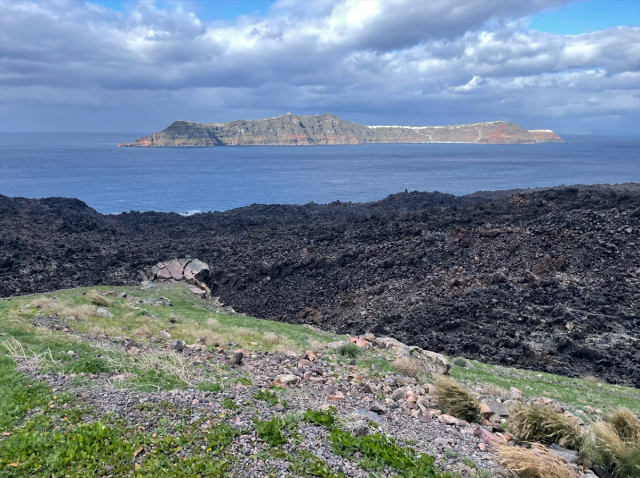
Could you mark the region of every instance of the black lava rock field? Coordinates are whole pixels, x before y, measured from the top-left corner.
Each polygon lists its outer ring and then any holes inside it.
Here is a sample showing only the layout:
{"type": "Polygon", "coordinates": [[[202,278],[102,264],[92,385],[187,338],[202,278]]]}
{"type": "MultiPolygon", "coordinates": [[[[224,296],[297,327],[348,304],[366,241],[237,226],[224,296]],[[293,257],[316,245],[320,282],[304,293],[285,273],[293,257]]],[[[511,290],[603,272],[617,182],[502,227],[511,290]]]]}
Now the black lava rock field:
{"type": "Polygon", "coordinates": [[[593,376],[609,382],[640,387],[640,184],[579,186],[520,191],[487,192],[460,197],[439,193],[404,192],[373,203],[359,204],[335,202],[327,205],[254,205],[221,213],[208,213],[185,217],[172,213],[127,213],[103,216],[79,200],[59,198],[37,200],[0,196],[0,296],[6,297],[78,286],[131,284],[141,281],[141,274],[157,262],[180,257],[197,258],[210,264],[209,286],[213,295],[239,312],[273,320],[302,323],[354,334],[370,331],[438,352],[499,364],[575,376],[593,376]]]}

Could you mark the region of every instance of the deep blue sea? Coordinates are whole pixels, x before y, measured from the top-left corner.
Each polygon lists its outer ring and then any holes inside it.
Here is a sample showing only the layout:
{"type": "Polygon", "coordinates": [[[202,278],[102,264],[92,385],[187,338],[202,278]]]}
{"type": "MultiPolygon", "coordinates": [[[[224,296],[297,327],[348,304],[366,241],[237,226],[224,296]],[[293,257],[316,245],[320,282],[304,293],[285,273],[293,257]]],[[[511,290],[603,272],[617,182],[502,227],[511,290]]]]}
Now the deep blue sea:
{"type": "Polygon", "coordinates": [[[640,138],[634,137],[562,135],[566,142],[531,145],[405,144],[288,147],[282,146],[205,147],[191,148],[117,148],[117,143],[131,141],[145,133],[1,133],[0,138],[0,194],[33,198],[59,196],[79,198],[101,213],[116,213],[124,211],[172,211],[182,213],[222,210],[258,203],[327,203],[335,200],[361,202],[376,200],[404,190],[438,191],[461,195],[477,191],[576,184],[640,182],[640,138]]]}

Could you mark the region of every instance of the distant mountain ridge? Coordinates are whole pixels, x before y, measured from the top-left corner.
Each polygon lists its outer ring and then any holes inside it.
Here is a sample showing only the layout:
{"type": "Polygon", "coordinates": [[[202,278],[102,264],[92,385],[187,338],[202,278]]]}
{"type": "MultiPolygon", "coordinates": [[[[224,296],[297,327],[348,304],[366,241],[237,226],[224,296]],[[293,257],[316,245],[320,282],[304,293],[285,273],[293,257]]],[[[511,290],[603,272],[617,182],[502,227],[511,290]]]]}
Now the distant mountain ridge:
{"type": "Polygon", "coordinates": [[[332,114],[301,116],[288,113],[279,117],[257,120],[240,120],[227,123],[199,123],[184,121],[176,121],[162,131],[139,139],[131,143],[120,143],[119,147],[165,147],[243,145],[322,145],[388,143],[463,143],[486,144],[535,144],[543,142],[563,142],[562,138],[550,130],[527,130],[512,122],[499,121],[459,125],[414,127],[400,126],[368,126],[343,120],[332,114]]]}

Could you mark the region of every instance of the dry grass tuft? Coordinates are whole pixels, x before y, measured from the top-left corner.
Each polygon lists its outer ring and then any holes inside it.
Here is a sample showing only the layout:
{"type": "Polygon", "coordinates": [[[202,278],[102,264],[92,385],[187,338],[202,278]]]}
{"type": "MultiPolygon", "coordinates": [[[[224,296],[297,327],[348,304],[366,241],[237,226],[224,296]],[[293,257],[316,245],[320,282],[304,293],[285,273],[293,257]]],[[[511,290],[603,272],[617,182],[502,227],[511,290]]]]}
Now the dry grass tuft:
{"type": "Polygon", "coordinates": [[[219,328],[220,326],[220,325],[219,321],[215,318],[210,318],[206,320],[206,325],[212,328],[219,328]]]}
{"type": "Polygon", "coordinates": [[[636,442],[640,443],[640,421],[631,410],[625,407],[621,407],[613,411],[611,415],[606,419],[616,431],[621,440],[628,442],[636,442]]]}
{"type": "Polygon", "coordinates": [[[477,398],[454,381],[447,377],[439,375],[435,377],[435,384],[436,388],[435,395],[439,408],[448,413],[458,418],[472,422],[480,420],[480,406],[477,398]]]}
{"type": "Polygon", "coordinates": [[[520,478],[576,478],[576,474],[562,459],[550,452],[548,448],[538,445],[528,449],[515,446],[498,445],[497,450],[497,461],[503,466],[520,478]]]}
{"type": "Polygon", "coordinates": [[[190,365],[187,359],[175,352],[171,351],[163,351],[161,352],[154,352],[144,353],[136,356],[135,363],[139,369],[161,371],[168,375],[174,376],[183,382],[189,387],[194,387],[203,380],[203,374],[201,368],[190,365]]]}
{"type": "Polygon", "coordinates": [[[145,326],[141,326],[133,332],[133,335],[140,337],[148,338],[152,336],[152,332],[149,328],[145,326]]]}
{"type": "Polygon", "coordinates": [[[400,357],[393,362],[393,366],[395,367],[398,372],[409,377],[416,378],[420,375],[427,372],[424,368],[421,363],[414,359],[407,357],[400,357]]]}
{"type": "Polygon", "coordinates": [[[68,302],[60,301],[56,299],[45,297],[39,297],[32,300],[29,306],[38,308],[45,312],[54,313],[61,317],[68,318],[72,318],[79,321],[87,320],[94,315],[96,308],[94,305],[82,305],[76,306],[68,302]]]}
{"type": "Polygon", "coordinates": [[[509,397],[510,393],[504,388],[498,385],[490,383],[482,383],[481,385],[482,389],[482,393],[488,395],[495,397],[509,397]]]}
{"type": "Polygon", "coordinates": [[[94,290],[90,290],[92,291],[87,292],[87,297],[90,301],[92,303],[98,306],[103,307],[109,307],[110,303],[110,301],[96,291],[94,290]]]}
{"type": "Polygon", "coordinates": [[[53,359],[50,349],[40,354],[34,352],[30,355],[28,355],[19,341],[12,337],[0,342],[0,343],[7,351],[6,355],[14,361],[18,370],[28,372],[38,372],[44,369],[46,365],[54,365],[58,362],[53,359]]]}
{"type": "Polygon", "coordinates": [[[577,450],[584,440],[579,426],[572,420],[561,413],[557,413],[553,407],[530,404],[518,403],[510,408],[509,428],[517,438],[523,441],[538,442],[548,445],[555,443],[560,446],[577,450]]]}
{"type": "Polygon", "coordinates": [[[271,345],[275,345],[279,343],[280,339],[276,333],[272,332],[266,332],[263,336],[264,341],[267,343],[271,345]]]}
{"type": "Polygon", "coordinates": [[[621,438],[617,430],[611,423],[603,422],[598,422],[591,425],[591,436],[583,449],[583,451],[602,465],[615,476],[619,478],[632,478],[640,476],[640,441],[636,440],[626,441],[621,438]]]}
{"type": "Polygon", "coordinates": [[[43,297],[38,297],[33,299],[28,306],[47,310],[47,308],[51,306],[57,302],[57,300],[52,298],[41,296],[43,297]]]}
{"type": "Polygon", "coordinates": [[[97,307],[93,305],[81,305],[76,307],[67,306],[61,307],[57,312],[59,316],[63,317],[72,318],[79,321],[85,321],[94,316],[97,309],[97,307]]]}

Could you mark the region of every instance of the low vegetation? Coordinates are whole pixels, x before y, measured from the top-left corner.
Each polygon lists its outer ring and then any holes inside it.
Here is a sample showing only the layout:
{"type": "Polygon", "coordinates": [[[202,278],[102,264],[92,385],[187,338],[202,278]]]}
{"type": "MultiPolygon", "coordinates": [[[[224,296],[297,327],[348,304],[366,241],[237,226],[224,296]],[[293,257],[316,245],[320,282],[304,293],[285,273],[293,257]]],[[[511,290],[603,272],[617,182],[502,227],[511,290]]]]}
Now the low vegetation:
{"type": "MultiPolygon", "coordinates": [[[[196,367],[168,346],[176,337],[216,354],[216,347],[262,351],[312,350],[345,338],[308,327],[259,320],[207,305],[178,284],[145,291],[132,288],[79,289],[0,301],[0,432],[11,433],[0,438],[0,477],[37,476],[100,476],[108,471],[115,476],[228,476],[233,463],[229,445],[242,431],[230,427],[225,416],[216,417],[208,428],[201,428],[199,418],[177,417],[151,433],[132,427],[102,411],[75,407],[72,398],[51,390],[43,382],[27,378],[29,373],[42,372],[77,375],[76,380],[85,380],[87,375],[107,373],[112,384],[138,392],[177,389],[219,393],[236,383],[251,387],[252,381],[235,368],[215,361],[196,367]],[[130,341],[155,344],[150,349],[128,354],[122,345],[130,341]],[[112,317],[97,316],[95,311],[105,303],[95,297],[105,299],[112,317]]],[[[394,351],[373,348],[366,351],[349,342],[331,351],[322,351],[335,379],[358,373],[373,376],[399,373],[416,379],[417,383],[435,382],[437,404],[444,412],[470,422],[481,421],[478,394],[508,397],[512,386],[522,389],[524,397],[551,396],[569,410],[602,407],[598,415],[588,411],[583,416],[588,426],[580,427],[552,407],[519,404],[512,408],[508,428],[519,440],[533,442],[531,451],[515,446],[500,456],[504,465],[522,478],[564,477],[562,469],[537,475],[536,464],[549,453],[543,445],[553,443],[579,450],[585,458],[598,462],[618,478],[639,477],[640,437],[640,391],[614,385],[488,365],[465,359],[453,360],[452,378],[428,375],[419,363],[408,357],[398,358],[394,351]],[[606,416],[606,421],[597,422],[597,417],[606,416]]],[[[299,447],[298,419],[325,429],[333,452],[357,462],[374,476],[382,474],[410,477],[446,477],[429,456],[417,452],[408,442],[397,441],[381,432],[363,437],[352,436],[352,426],[333,409],[258,418],[252,425],[258,437],[271,447],[265,454],[290,462],[291,471],[302,477],[343,478],[319,457],[299,447]],[[285,443],[296,452],[282,451],[285,443]]],[[[287,409],[287,395],[276,389],[260,389],[248,398],[287,409]]],[[[230,414],[246,403],[225,396],[213,398],[230,414]]],[[[140,403],[137,410],[167,412],[160,403],[140,403]]]]}
{"type": "Polygon", "coordinates": [[[415,378],[419,378],[426,375],[426,372],[422,364],[418,361],[409,357],[400,357],[393,362],[394,368],[400,373],[409,377],[415,378]]]}
{"type": "Polygon", "coordinates": [[[590,429],[591,433],[583,449],[583,454],[595,460],[616,476],[620,478],[632,478],[640,476],[640,421],[630,410],[622,408],[615,411],[604,421],[600,421],[591,425],[590,429]]]}
{"type": "Polygon", "coordinates": [[[463,419],[469,422],[479,421],[481,412],[479,402],[476,397],[454,381],[444,376],[436,376],[435,381],[436,390],[435,395],[438,406],[445,412],[457,418],[463,419]]]}
{"type": "Polygon", "coordinates": [[[543,446],[537,445],[530,449],[514,446],[503,445],[498,447],[497,454],[498,462],[521,478],[575,478],[576,474],[563,460],[543,446]]]}
{"type": "Polygon", "coordinates": [[[596,415],[586,409],[587,405],[595,409],[601,409],[604,414],[620,407],[625,407],[631,410],[635,415],[640,415],[640,389],[608,384],[596,381],[591,376],[584,379],[561,376],[542,372],[512,368],[487,364],[468,359],[470,366],[465,368],[455,366],[451,368],[450,373],[452,378],[473,390],[491,395],[509,398],[509,387],[516,387],[522,391],[524,397],[550,397],[562,404],[569,410],[583,410],[590,418],[597,419],[596,415]]]}
{"type": "Polygon", "coordinates": [[[362,349],[353,343],[348,343],[337,347],[336,351],[338,355],[355,359],[362,354],[362,349]]]}
{"type": "Polygon", "coordinates": [[[582,445],[583,437],[580,428],[573,419],[557,412],[552,406],[543,406],[536,404],[518,403],[511,407],[509,421],[509,429],[519,441],[538,442],[547,445],[555,444],[576,450],[582,445]]]}

